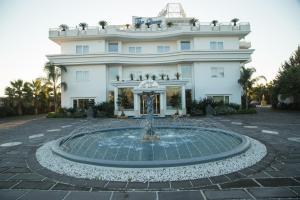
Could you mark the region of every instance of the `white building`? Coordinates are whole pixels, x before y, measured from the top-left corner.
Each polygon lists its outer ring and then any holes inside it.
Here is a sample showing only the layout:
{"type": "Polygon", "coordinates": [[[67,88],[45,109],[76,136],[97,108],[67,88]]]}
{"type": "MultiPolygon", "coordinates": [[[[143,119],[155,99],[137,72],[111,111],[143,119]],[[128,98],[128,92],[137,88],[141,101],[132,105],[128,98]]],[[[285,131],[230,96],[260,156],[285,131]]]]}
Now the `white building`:
{"type": "Polygon", "coordinates": [[[127,116],[140,116],[146,112],[142,91],[137,88],[141,81],[146,79],[146,75],[149,74],[149,80],[154,75],[160,87],[156,91],[154,111],[160,116],[173,114],[176,110],[172,101],[175,97],[181,98],[179,109],[182,114],[186,114],[186,100],[188,96],[197,100],[207,97],[212,97],[216,100],[241,104],[241,89],[238,83],[240,72],[240,67],[251,60],[252,49],[248,49],[252,45],[244,40],[245,36],[250,33],[250,23],[239,23],[235,25],[231,22],[225,23],[208,23],[196,22],[194,27],[190,22],[191,18],[186,16],[180,4],[168,4],[158,17],[133,17],[132,25],[107,25],[103,30],[101,26],[94,27],[88,26],[84,31],[81,27],[62,29],[50,29],[49,38],[61,47],[61,54],[47,55],[50,62],[67,67],[67,72],[62,74],[62,81],[67,83],[68,87],[62,94],[62,107],[84,107],[89,99],[94,99],[96,103],[112,100],[115,102],[115,114],[120,114],[118,103],[118,95],[122,94],[128,98],[124,106],[127,116]],[[176,72],[180,74],[179,81],[175,76],[176,72]],[[162,80],[161,74],[165,75],[162,80]]]}

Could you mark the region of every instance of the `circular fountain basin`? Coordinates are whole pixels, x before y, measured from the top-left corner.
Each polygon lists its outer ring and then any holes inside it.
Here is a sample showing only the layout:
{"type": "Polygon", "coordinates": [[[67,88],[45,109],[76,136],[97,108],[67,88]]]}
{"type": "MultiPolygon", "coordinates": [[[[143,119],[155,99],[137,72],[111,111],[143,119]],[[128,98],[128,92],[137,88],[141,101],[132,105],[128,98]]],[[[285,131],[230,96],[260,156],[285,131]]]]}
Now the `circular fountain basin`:
{"type": "Polygon", "coordinates": [[[250,147],[250,143],[247,138],[239,134],[219,129],[195,127],[188,126],[184,127],[155,127],[155,133],[160,136],[160,140],[152,141],[143,141],[144,129],[139,127],[110,129],[105,129],[94,132],[85,133],[81,133],[59,139],[52,148],[52,152],[65,158],[74,161],[87,164],[116,167],[139,168],[177,166],[190,165],[215,161],[230,157],[243,153],[250,147]]]}

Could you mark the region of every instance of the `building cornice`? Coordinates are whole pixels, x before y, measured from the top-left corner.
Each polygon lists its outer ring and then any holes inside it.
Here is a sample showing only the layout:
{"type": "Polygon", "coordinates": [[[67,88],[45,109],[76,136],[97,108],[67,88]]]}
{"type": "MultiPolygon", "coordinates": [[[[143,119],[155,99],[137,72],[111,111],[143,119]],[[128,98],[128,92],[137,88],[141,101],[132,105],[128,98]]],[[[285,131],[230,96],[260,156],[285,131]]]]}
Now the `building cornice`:
{"type": "Polygon", "coordinates": [[[59,43],[67,41],[89,40],[108,39],[131,40],[142,40],[172,39],[184,36],[184,37],[207,36],[238,36],[239,38],[243,38],[250,33],[250,27],[249,23],[244,23],[237,26],[227,25],[221,25],[215,26],[207,25],[200,25],[196,27],[188,26],[177,26],[169,28],[141,29],[122,29],[119,27],[113,26],[105,29],[101,29],[98,27],[92,27],[87,29],[83,31],[78,28],[76,28],[64,31],[60,31],[59,29],[49,29],[49,39],[59,44],[59,43]]]}
{"type": "Polygon", "coordinates": [[[134,54],[112,53],[101,53],[97,54],[77,55],[64,55],[60,54],[54,55],[47,55],[47,58],[52,62],[56,64],[63,65],[85,65],[108,64],[126,64],[135,65],[158,64],[171,64],[183,62],[211,61],[234,61],[245,62],[249,61],[254,50],[250,49],[245,49],[241,50],[234,50],[212,51],[178,51],[170,53],[158,54],[134,54]]]}

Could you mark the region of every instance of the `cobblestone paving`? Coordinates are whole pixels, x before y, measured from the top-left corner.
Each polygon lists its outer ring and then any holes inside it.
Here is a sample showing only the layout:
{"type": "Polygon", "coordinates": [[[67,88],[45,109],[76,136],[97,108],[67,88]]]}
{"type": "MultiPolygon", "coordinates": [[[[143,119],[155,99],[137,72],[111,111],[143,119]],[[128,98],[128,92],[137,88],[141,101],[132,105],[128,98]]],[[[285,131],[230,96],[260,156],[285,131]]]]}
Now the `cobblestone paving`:
{"type": "Polygon", "coordinates": [[[141,121],[133,119],[124,120],[110,119],[83,120],[79,119],[47,119],[43,117],[5,120],[0,120],[0,199],[44,199],[62,199],[66,200],[75,199],[141,199],[145,200],[150,199],[186,199],[266,199],[275,198],[300,199],[300,142],[300,116],[300,112],[290,112],[274,111],[267,109],[260,109],[257,115],[238,115],[213,117],[181,118],[176,120],[169,118],[158,120],[157,125],[170,124],[174,123],[182,125],[189,124],[199,126],[220,128],[241,133],[263,142],[268,147],[268,155],[261,161],[255,165],[237,172],[220,176],[188,181],[160,182],[141,183],[135,182],[111,182],[71,178],[54,173],[41,167],[35,160],[35,152],[38,147],[47,142],[71,133],[75,129],[85,128],[88,124],[92,129],[94,125],[106,127],[123,127],[140,125],[141,121]],[[14,146],[1,146],[2,143],[21,142],[21,144],[14,146]]]}

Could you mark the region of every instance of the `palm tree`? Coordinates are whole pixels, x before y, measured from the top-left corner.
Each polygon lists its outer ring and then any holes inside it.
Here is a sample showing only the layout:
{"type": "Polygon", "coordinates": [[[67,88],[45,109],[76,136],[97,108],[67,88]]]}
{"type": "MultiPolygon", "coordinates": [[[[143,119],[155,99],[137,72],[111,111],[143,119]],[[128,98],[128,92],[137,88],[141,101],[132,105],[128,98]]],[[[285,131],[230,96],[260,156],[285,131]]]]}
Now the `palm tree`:
{"type": "Polygon", "coordinates": [[[53,89],[54,100],[54,104],[55,112],[56,112],[58,108],[57,101],[57,96],[58,90],[62,87],[63,87],[65,91],[67,89],[67,85],[65,82],[61,82],[61,78],[62,72],[67,72],[67,68],[65,66],[57,65],[51,62],[47,62],[44,67],[44,71],[45,70],[47,74],[47,78],[52,85],[53,89]]]}
{"type": "Polygon", "coordinates": [[[246,68],[243,66],[241,67],[240,76],[240,80],[239,78],[238,82],[241,86],[243,90],[243,92],[245,96],[245,103],[246,111],[248,108],[248,94],[251,89],[255,83],[261,79],[267,79],[263,76],[259,76],[259,77],[252,78],[252,76],[256,71],[256,69],[254,68],[246,68]]]}
{"type": "Polygon", "coordinates": [[[81,29],[84,30],[88,27],[88,24],[84,22],[83,22],[79,24],[79,27],[83,28],[81,29]]]}
{"type": "Polygon", "coordinates": [[[218,20],[214,20],[210,23],[213,24],[215,26],[218,24],[218,20]]]}
{"type": "Polygon", "coordinates": [[[65,31],[69,29],[68,25],[64,24],[62,24],[58,27],[62,30],[60,31],[65,31]]]}
{"type": "Polygon", "coordinates": [[[151,23],[150,22],[146,22],[145,25],[148,27],[146,28],[150,28],[151,23]]]}
{"type": "Polygon", "coordinates": [[[193,18],[190,20],[190,24],[193,24],[191,25],[196,26],[196,22],[199,20],[195,18],[193,18]]]}
{"type": "Polygon", "coordinates": [[[23,94],[24,84],[23,80],[19,79],[15,81],[11,81],[10,83],[12,87],[10,88],[11,87],[6,88],[6,93],[7,95],[9,91],[14,91],[13,101],[17,108],[18,115],[22,115],[23,113],[22,107],[23,103],[22,101],[23,99],[23,94]]]}
{"type": "Polygon", "coordinates": [[[237,18],[232,19],[231,21],[234,25],[235,26],[238,24],[236,23],[240,20],[237,18]]]}
{"type": "Polygon", "coordinates": [[[136,29],[139,29],[141,26],[141,24],[139,23],[135,23],[134,25],[136,29]]]}
{"type": "Polygon", "coordinates": [[[180,73],[178,71],[175,75],[175,76],[178,81],[180,77],[180,73]]]}
{"type": "Polygon", "coordinates": [[[33,100],[32,98],[33,102],[32,103],[34,107],[35,114],[37,115],[38,113],[38,108],[39,108],[41,104],[41,100],[40,96],[41,98],[42,87],[42,83],[40,79],[35,79],[37,80],[33,80],[30,84],[30,86],[32,90],[33,100]]]}
{"type": "Polygon", "coordinates": [[[154,75],[151,76],[152,80],[156,80],[156,75],[152,74],[154,75]]]}
{"type": "Polygon", "coordinates": [[[150,74],[146,73],[148,74],[145,74],[146,79],[148,80],[150,76],[150,74]]]}
{"type": "Polygon", "coordinates": [[[107,24],[107,22],[103,20],[98,22],[100,23],[98,24],[103,28],[101,29],[105,29],[105,27],[107,24]]]}
{"type": "Polygon", "coordinates": [[[172,27],[173,26],[173,22],[167,22],[167,26],[170,27],[172,27]]]}

